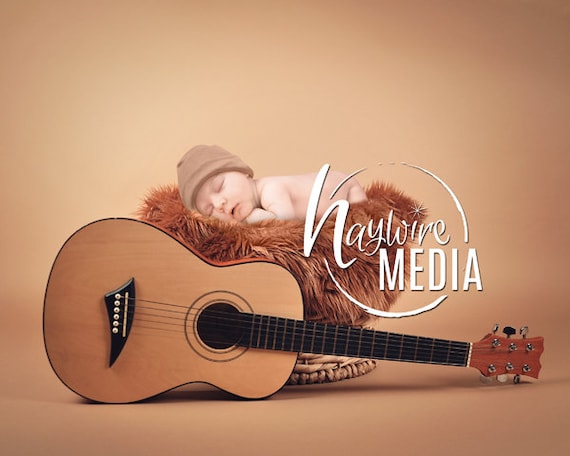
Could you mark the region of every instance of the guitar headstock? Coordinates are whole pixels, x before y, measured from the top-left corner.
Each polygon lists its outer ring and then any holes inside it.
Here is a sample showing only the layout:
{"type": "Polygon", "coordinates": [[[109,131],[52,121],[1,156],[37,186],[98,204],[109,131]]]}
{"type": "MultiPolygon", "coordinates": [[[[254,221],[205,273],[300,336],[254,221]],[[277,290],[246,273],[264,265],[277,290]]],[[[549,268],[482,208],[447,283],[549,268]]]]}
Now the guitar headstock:
{"type": "Polygon", "coordinates": [[[544,337],[527,338],[528,328],[523,326],[520,330],[521,337],[511,338],[517,331],[513,328],[508,326],[503,329],[504,337],[495,335],[499,325],[495,325],[493,332],[486,335],[481,341],[473,343],[469,366],[476,368],[481,372],[483,378],[490,378],[496,376],[499,381],[505,382],[508,374],[514,375],[514,382],[518,383],[521,375],[537,378],[541,368],[540,357],[543,352],[544,337]]]}

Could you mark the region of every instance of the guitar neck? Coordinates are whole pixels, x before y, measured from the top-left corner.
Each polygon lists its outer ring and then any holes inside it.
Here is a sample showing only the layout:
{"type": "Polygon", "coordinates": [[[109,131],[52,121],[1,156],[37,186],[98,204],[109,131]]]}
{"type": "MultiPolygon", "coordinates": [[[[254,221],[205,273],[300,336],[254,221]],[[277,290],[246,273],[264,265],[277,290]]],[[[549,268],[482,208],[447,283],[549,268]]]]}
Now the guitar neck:
{"type": "Polygon", "coordinates": [[[424,337],[420,337],[339,325],[297,320],[265,315],[249,314],[239,314],[239,320],[243,330],[239,345],[259,349],[332,355],[384,360],[467,367],[469,365],[472,343],[424,337]]]}

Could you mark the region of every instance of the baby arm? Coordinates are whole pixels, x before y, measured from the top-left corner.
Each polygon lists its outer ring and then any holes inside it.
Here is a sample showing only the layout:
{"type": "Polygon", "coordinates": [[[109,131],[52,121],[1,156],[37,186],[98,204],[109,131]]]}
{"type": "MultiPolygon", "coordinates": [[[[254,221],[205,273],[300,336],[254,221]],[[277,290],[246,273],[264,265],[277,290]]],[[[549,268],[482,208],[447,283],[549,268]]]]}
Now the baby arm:
{"type": "Polygon", "coordinates": [[[282,194],[273,199],[269,198],[265,198],[262,202],[262,207],[253,209],[249,216],[244,220],[248,223],[254,223],[259,221],[272,219],[287,220],[291,220],[295,218],[294,208],[287,194],[282,194]]]}
{"type": "Polygon", "coordinates": [[[266,208],[254,208],[245,220],[248,223],[253,223],[265,220],[273,219],[286,220],[290,220],[295,218],[293,206],[285,200],[280,200],[269,204],[266,208]]]}
{"type": "Polygon", "coordinates": [[[255,223],[264,220],[275,219],[278,217],[273,213],[268,211],[261,208],[254,208],[245,220],[245,222],[250,223],[255,223]]]}
{"type": "Polygon", "coordinates": [[[275,218],[282,220],[291,220],[296,218],[296,213],[289,189],[284,185],[274,184],[276,185],[268,185],[264,188],[264,192],[261,196],[261,204],[264,210],[274,214],[275,218]]]}
{"type": "Polygon", "coordinates": [[[291,197],[289,189],[284,183],[282,177],[276,178],[271,177],[259,179],[258,189],[260,207],[255,208],[245,220],[248,223],[254,223],[263,220],[271,219],[290,220],[295,218],[295,209],[291,197]]]}

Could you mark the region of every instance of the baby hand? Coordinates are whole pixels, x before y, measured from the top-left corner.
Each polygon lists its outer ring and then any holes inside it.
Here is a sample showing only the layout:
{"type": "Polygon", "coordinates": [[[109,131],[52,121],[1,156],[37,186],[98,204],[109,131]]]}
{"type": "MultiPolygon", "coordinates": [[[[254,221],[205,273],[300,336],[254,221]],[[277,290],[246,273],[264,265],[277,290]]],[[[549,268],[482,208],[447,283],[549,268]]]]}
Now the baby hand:
{"type": "Polygon", "coordinates": [[[264,220],[275,219],[277,218],[275,214],[273,213],[260,208],[256,208],[252,210],[252,211],[245,220],[245,222],[250,223],[255,223],[264,220]]]}

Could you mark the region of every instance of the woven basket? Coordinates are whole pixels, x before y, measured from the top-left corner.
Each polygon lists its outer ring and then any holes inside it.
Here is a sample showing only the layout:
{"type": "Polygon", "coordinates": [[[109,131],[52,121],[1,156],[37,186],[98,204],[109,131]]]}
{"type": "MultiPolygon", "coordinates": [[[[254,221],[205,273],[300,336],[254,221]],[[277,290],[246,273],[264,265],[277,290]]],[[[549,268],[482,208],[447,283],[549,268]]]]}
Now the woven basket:
{"type": "Polygon", "coordinates": [[[318,355],[301,353],[298,358],[295,368],[289,379],[287,384],[292,385],[298,385],[335,382],[364,375],[375,369],[376,363],[374,360],[326,355],[318,355]]]}

